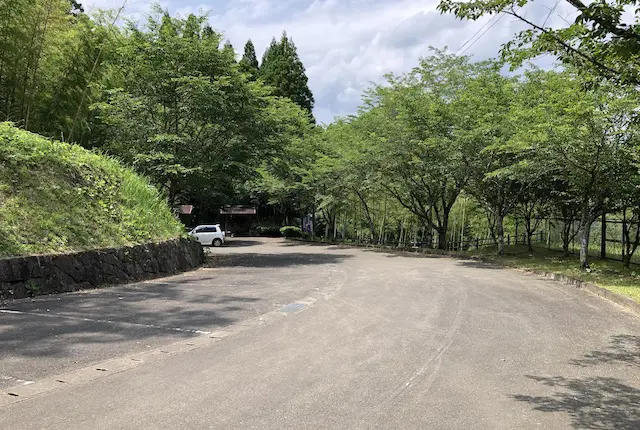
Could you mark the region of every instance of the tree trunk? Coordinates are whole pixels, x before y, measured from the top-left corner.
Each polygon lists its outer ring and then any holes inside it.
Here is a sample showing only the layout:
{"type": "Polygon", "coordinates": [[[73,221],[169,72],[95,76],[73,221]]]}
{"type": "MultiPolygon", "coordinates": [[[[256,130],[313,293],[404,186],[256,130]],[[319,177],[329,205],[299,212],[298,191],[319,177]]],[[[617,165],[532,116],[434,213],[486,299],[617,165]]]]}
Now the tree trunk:
{"type": "Polygon", "coordinates": [[[497,218],[493,215],[491,211],[487,210],[485,210],[488,225],[489,229],[489,233],[495,245],[498,246],[498,241],[496,233],[496,220],[497,218]]]}
{"type": "Polygon", "coordinates": [[[580,229],[580,265],[581,269],[589,269],[588,254],[588,249],[590,234],[590,229],[594,219],[590,216],[585,211],[582,217],[580,229]]]}
{"type": "Polygon", "coordinates": [[[504,216],[500,214],[496,216],[496,223],[498,239],[498,255],[504,255],[505,250],[504,243],[504,224],[503,226],[504,216]]]}
{"type": "Polygon", "coordinates": [[[622,246],[623,250],[623,266],[628,269],[630,268],[631,261],[634,254],[640,244],[640,217],[635,210],[632,213],[631,219],[627,220],[626,215],[626,207],[623,211],[623,222],[622,226],[623,240],[622,246]],[[635,234],[632,240],[631,231],[635,224],[635,234]]]}
{"type": "Polygon", "coordinates": [[[438,228],[438,236],[439,234],[438,243],[438,248],[442,250],[447,249],[447,235],[449,218],[450,212],[450,208],[444,207],[443,210],[441,225],[438,228]]]}
{"type": "Polygon", "coordinates": [[[178,189],[177,178],[171,178],[169,181],[168,196],[169,207],[173,209],[176,205],[177,203],[177,197],[178,189]]]}
{"type": "MultiPolygon", "coordinates": [[[[424,242],[425,242],[427,248],[432,248],[433,246],[433,233],[432,226],[427,223],[425,226],[424,242]]],[[[417,235],[416,233],[416,237],[417,239],[417,235]]]]}
{"type": "Polygon", "coordinates": [[[336,240],[337,234],[337,213],[334,213],[333,220],[332,240],[336,240]]]}
{"type": "Polygon", "coordinates": [[[315,201],[312,205],[312,209],[311,226],[311,237],[312,239],[315,238],[315,227],[316,221],[315,223],[316,211],[315,201]]]}
{"type": "Polygon", "coordinates": [[[563,253],[566,258],[570,255],[569,247],[571,240],[571,236],[570,232],[572,223],[568,223],[565,221],[563,221],[562,237],[563,243],[563,253]]]}
{"type": "Polygon", "coordinates": [[[375,238],[375,225],[371,214],[368,206],[363,196],[359,191],[355,191],[355,193],[361,201],[364,212],[369,226],[370,236],[370,241],[373,242],[375,238]]]}
{"type": "Polygon", "coordinates": [[[383,214],[378,242],[380,244],[384,244],[385,242],[384,238],[384,234],[386,219],[387,206],[386,202],[386,198],[385,197],[384,205],[383,214]]]}
{"type": "Polygon", "coordinates": [[[627,223],[626,216],[626,209],[623,209],[622,237],[622,255],[623,267],[628,268],[630,267],[630,259],[631,261],[630,248],[629,231],[630,227],[627,223]]]}
{"type": "Polygon", "coordinates": [[[438,232],[438,249],[442,250],[446,250],[447,248],[447,231],[444,229],[439,229],[438,232]]]}
{"type": "Polygon", "coordinates": [[[423,221],[424,231],[425,232],[424,236],[424,240],[427,248],[433,248],[433,222],[431,216],[431,210],[429,210],[426,215],[423,221]]]}

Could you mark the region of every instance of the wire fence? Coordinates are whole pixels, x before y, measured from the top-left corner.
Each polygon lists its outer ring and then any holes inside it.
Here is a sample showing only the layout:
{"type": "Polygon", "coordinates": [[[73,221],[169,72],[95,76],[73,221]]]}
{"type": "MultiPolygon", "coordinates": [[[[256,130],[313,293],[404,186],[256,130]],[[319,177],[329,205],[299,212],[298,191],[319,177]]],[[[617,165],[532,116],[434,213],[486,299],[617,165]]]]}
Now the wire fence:
{"type": "MultiPolygon", "coordinates": [[[[630,226],[623,220],[605,218],[604,223],[601,218],[591,224],[588,246],[588,256],[617,261],[623,261],[626,244],[623,231],[630,226]]],[[[565,251],[572,255],[580,253],[580,221],[575,221],[568,223],[558,219],[546,219],[539,222],[537,228],[531,238],[532,246],[558,251],[565,251]]],[[[446,248],[452,250],[467,250],[497,245],[493,237],[470,238],[448,243],[446,248]]],[[[504,238],[505,245],[517,245],[528,246],[527,232],[523,232],[522,223],[517,223],[516,234],[506,234],[504,238]]],[[[631,264],[640,264],[640,254],[634,254],[631,259],[631,264]]],[[[437,242],[432,245],[438,247],[437,242]]]]}

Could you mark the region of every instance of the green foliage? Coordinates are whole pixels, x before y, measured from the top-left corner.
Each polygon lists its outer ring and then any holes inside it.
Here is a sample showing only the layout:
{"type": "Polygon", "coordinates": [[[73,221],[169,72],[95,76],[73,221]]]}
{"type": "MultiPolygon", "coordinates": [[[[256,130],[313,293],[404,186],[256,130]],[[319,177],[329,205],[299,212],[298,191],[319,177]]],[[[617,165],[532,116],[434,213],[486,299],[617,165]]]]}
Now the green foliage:
{"type": "Polygon", "coordinates": [[[25,284],[25,288],[27,292],[28,297],[34,297],[40,295],[41,286],[38,284],[30,280],[25,284]]]}
{"type": "Polygon", "coordinates": [[[8,123],[0,123],[0,257],[8,256],[71,251],[104,247],[118,246],[177,237],[182,233],[182,228],[172,215],[165,202],[148,182],[111,158],[88,151],[78,146],[51,140],[18,129],[8,123]]]}
{"type": "MultiPolygon", "coordinates": [[[[638,98],[640,43],[638,21],[623,23],[633,1],[602,0],[589,3],[567,0],[578,12],[576,20],[553,30],[530,20],[518,9],[531,1],[477,0],[470,2],[442,0],[439,9],[472,20],[486,14],[507,13],[532,26],[502,48],[502,55],[514,68],[539,54],[554,53],[565,63],[563,71],[531,71],[522,76],[503,76],[500,62],[475,62],[437,50],[405,75],[387,75],[385,84],[370,87],[357,114],[322,127],[312,127],[313,96],[294,43],[284,34],[266,49],[260,66],[250,39],[239,62],[232,46],[208,25],[205,14],[176,18],[156,6],[144,24],[115,25],[121,11],[85,15],[80,4],[71,0],[0,1],[0,116],[27,130],[101,150],[149,177],[172,206],[181,203],[195,204],[196,211],[216,214],[222,204],[250,201],[273,214],[279,225],[313,214],[314,234],[349,240],[386,243],[431,243],[435,234],[441,247],[471,236],[492,237],[502,251],[505,232],[512,232],[517,221],[530,236],[542,217],[555,216],[568,225],[580,220],[579,240],[588,245],[590,225],[602,212],[630,215],[624,252],[633,254],[640,239],[640,176],[638,172],[638,98]]],[[[176,233],[164,201],[144,182],[112,161],[74,149],[66,156],[59,143],[17,146],[17,142],[32,139],[3,124],[9,146],[0,149],[3,162],[0,168],[0,247],[10,253],[45,252],[153,239],[154,230],[162,237],[176,233]],[[98,234],[88,235],[89,225],[105,226],[98,234]],[[142,203],[153,210],[126,211],[142,203]],[[45,194],[51,201],[45,212],[42,208],[45,194]],[[34,180],[26,172],[37,165],[34,180]]],[[[265,226],[259,233],[276,233],[265,226]]],[[[584,251],[581,265],[589,265],[584,251]]]]}
{"type": "Polygon", "coordinates": [[[255,80],[258,75],[259,69],[258,59],[256,55],[255,48],[250,38],[246,43],[244,49],[244,53],[242,58],[239,63],[239,67],[241,71],[249,75],[251,80],[255,80]]]}
{"type": "Polygon", "coordinates": [[[113,52],[111,23],[102,23],[99,19],[94,21],[80,11],[82,6],[68,0],[0,0],[0,85],[0,117],[4,120],[9,120],[26,129],[59,139],[87,142],[90,122],[88,105],[98,97],[99,88],[89,84],[102,78],[105,71],[103,60],[108,59],[113,52]]]}
{"type": "MultiPolygon", "coordinates": [[[[438,9],[443,12],[450,12],[461,18],[475,20],[483,16],[503,13],[514,17],[527,24],[529,28],[520,32],[509,42],[502,47],[502,56],[516,68],[526,60],[548,53],[556,55],[565,64],[576,68],[588,80],[608,80],[635,88],[640,82],[640,23],[637,18],[636,0],[599,0],[586,4],[579,0],[565,0],[575,11],[576,17],[573,22],[565,20],[566,26],[558,28],[547,27],[545,22],[534,22],[521,11],[522,7],[536,0],[477,0],[471,1],[441,0],[438,9]],[[634,13],[634,19],[630,20],[625,15],[629,12],[634,13]]],[[[549,10],[548,19],[555,11],[557,5],[549,10]]]]}
{"type": "Polygon", "coordinates": [[[229,40],[227,40],[224,45],[223,48],[223,52],[229,57],[233,58],[235,62],[235,56],[236,56],[234,47],[233,46],[229,40]]]}
{"type": "Polygon", "coordinates": [[[281,228],[280,227],[280,231],[281,235],[287,238],[299,238],[303,236],[303,232],[302,231],[299,227],[295,226],[286,226],[281,228]]]}
{"type": "Polygon", "coordinates": [[[308,86],[308,79],[303,65],[298,56],[296,47],[292,39],[287,37],[286,32],[284,32],[279,42],[274,38],[269,46],[264,53],[260,70],[259,76],[266,84],[271,86],[274,90],[274,94],[283,97],[289,98],[303,109],[307,111],[310,119],[315,122],[312,112],[314,104],[314,98],[308,86]]]}
{"type": "Polygon", "coordinates": [[[253,229],[252,233],[258,236],[269,237],[280,237],[281,235],[281,228],[276,226],[257,226],[253,229]]]}
{"type": "Polygon", "coordinates": [[[366,95],[360,115],[354,125],[368,135],[373,148],[370,158],[380,175],[378,180],[388,193],[422,222],[429,235],[433,228],[438,232],[440,246],[445,247],[450,212],[463,188],[478,169],[475,160],[480,149],[480,140],[465,137],[470,131],[469,115],[476,107],[469,107],[465,102],[472,82],[479,74],[489,76],[497,73],[490,64],[473,64],[465,57],[458,57],[437,51],[432,56],[421,60],[419,66],[409,73],[402,76],[387,75],[387,84],[373,87],[366,95]]]}
{"type": "Polygon", "coordinates": [[[131,25],[125,33],[118,57],[114,60],[113,77],[120,87],[105,92],[107,99],[93,105],[93,111],[99,121],[97,125],[103,140],[96,143],[100,148],[118,157],[150,177],[168,197],[171,206],[181,202],[217,210],[222,204],[231,203],[240,184],[256,175],[256,169],[262,161],[280,152],[291,138],[303,135],[308,127],[304,112],[289,100],[272,96],[269,89],[258,82],[250,82],[240,71],[230,47],[219,48],[220,36],[205,25],[206,17],[190,15],[186,19],[174,18],[156,8],[143,29],[131,25]]]}
{"type": "MultiPolygon", "coordinates": [[[[630,213],[629,223],[638,223],[640,178],[638,174],[638,94],[610,84],[586,85],[582,75],[571,68],[562,72],[533,70],[522,76],[506,77],[499,72],[500,64],[492,62],[471,63],[469,59],[436,51],[410,72],[400,76],[388,75],[386,84],[373,86],[364,96],[364,102],[357,116],[341,119],[287,148],[288,157],[265,167],[264,180],[274,189],[304,191],[306,213],[315,213],[315,232],[326,237],[402,244],[421,242],[431,247],[434,231],[438,236],[437,244],[444,249],[469,237],[492,238],[503,254],[507,235],[518,231],[530,239],[541,225],[541,218],[556,216],[567,225],[580,220],[581,266],[588,267],[587,255],[591,223],[603,213],[630,213]]],[[[631,255],[640,244],[639,234],[633,243],[626,244],[626,254],[631,255]]],[[[575,234],[565,229],[563,240],[567,244],[575,234]]],[[[625,237],[629,243],[637,230],[635,226],[625,237]]]]}
{"type": "Polygon", "coordinates": [[[313,103],[302,64],[291,41],[283,40],[282,60],[272,62],[272,70],[284,73],[283,65],[297,74],[291,81],[296,91],[281,82],[268,86],[261,80],[254,45],[248,40],[243,58],[238,64],[233,47],[206,23],[209,19],[204,14],[173,17],[156,5],[142,23],[128,20],[122,8],[111,11],[94,10],[91,16],[85,15],[81,3],[70,0],[0,0],[0,118],[11,121],[19,127],[55,139],[77,143],[109,154],[150,178],[172,206],[182,203],[194,204],[198,217],[208,217],[218,212],[220,206],[249,199],[247,184],[263,176],[260,167],[278,165],[277,159],[284,158],[293,140],[301,140],[310,131],[309,116],[313,103]]]}

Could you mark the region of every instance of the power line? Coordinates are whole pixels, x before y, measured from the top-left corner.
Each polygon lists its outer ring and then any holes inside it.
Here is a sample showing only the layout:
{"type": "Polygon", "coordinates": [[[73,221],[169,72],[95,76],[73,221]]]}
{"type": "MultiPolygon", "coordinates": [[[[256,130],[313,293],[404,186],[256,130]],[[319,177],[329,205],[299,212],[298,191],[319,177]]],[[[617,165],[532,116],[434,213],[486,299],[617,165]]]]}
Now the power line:
{"type": "Polygon", "coordinates": [[[488,25],[500,15],[495,15],[489,20],[469,38],[464,42],[456,52],[456,55],[477,35],[488,25]]]}
{"type": "Polygon", "coordinates": [[[495,25],[506,15],[503,11],[503,13],[495,16],[499,16],[497,20],[490,26],[468,46],[459,54],[462,55],[476,43],[495,25]]]}

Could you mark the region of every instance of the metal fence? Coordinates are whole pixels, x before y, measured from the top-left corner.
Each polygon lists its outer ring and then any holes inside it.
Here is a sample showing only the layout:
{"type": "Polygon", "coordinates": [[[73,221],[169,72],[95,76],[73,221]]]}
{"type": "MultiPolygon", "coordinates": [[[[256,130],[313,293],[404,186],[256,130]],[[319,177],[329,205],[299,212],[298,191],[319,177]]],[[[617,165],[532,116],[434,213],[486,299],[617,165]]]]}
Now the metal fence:
{"type": "MultiPolygon", "coordinates": [[[[618,219],[604,219],[600,218],[591,225],[588,249],[588,256],[623,262],[623,251],[625,247],[625,239],[623,233],[625,226],[625,221],[618,219]]],[[[554,219],[547,219],[540,222],[532,237],[532,244],[536,249],[544,248],[550,250],[563,251],[563,231],[567,230],[569,239],[567,249],[570,254],[578,254],[580,248],[579,221],[574,221],[566,225],[562,220],[554,219]]],[[[446,248],[452,250],[465,250],[476,249],[489,246],[495,246],[495,240],[488,235],[482,238],[468,238],[461,241],[449,242],[446,248]]],[[[522,228],[515,227],[517,232],[504,234],[505,245],[527,245],[527,234],[523,232],[522,223],[515,223],[522,228]]],[[[631,260],[631,264],[640,264],[640,254],[636,253],[631,260]]],[[[437,247],[437,241],[432,246],[437,247]]]]}

